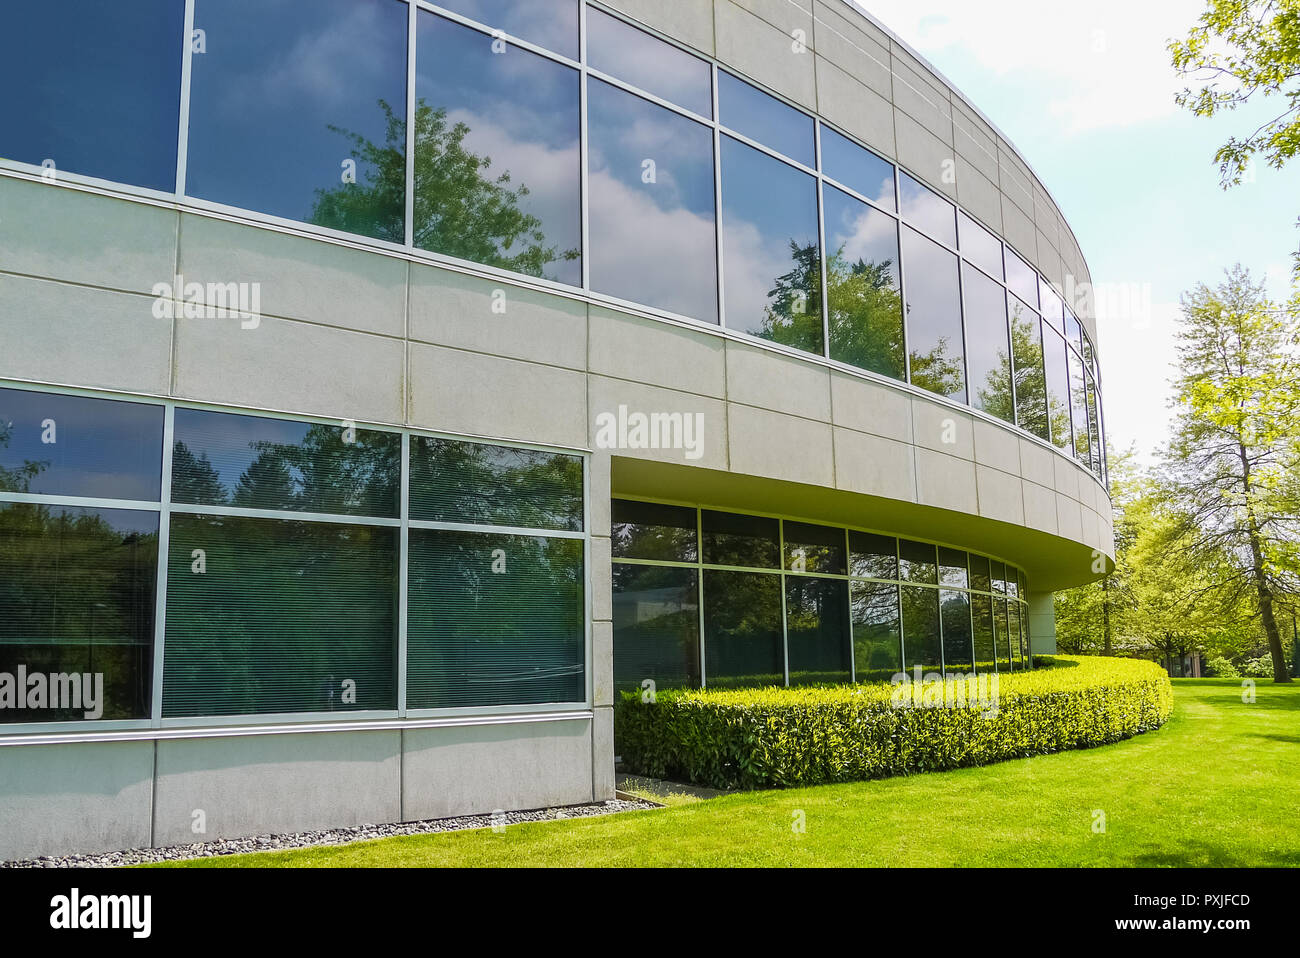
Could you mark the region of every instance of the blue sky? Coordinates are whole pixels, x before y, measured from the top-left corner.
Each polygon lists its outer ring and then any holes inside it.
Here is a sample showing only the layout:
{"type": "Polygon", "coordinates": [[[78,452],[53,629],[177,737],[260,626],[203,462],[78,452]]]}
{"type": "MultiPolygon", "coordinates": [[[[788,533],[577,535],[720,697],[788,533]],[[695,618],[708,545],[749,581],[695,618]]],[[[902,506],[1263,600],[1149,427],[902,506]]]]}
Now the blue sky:
{"type": "Polygon", "coordinates": [[[1214,120],[1195,117],[1175,104],[1173,94],[1184,85],[1171,68],[1166,42],[1185,33],[1202,11],[1205,0],[1072,0],[997,0],[996,4],[954,0],[867,0],[863,5],[938,68],[1014,143],[1054,196],[1080,242],[1095,284],[1129,284],[1138,305],[1150,296],[1151,309],[1109,309],[1100,316],[1098,334],[1109,435],[1118,448],[1134,442],[1145,460],[1165,440],[1179,295],[1203,281],[1213,286],[1236,261],[1267,280],[1271,294],[1280,297],[1289,292],[1291,255],[1300,243],[1300,162],[1279,173],[1258,163],[1252,181],[1227,191],[1221,190],[1214,150],[1233,133],[1244,135],[1282,108],[1264,102],[1214,120]]]}

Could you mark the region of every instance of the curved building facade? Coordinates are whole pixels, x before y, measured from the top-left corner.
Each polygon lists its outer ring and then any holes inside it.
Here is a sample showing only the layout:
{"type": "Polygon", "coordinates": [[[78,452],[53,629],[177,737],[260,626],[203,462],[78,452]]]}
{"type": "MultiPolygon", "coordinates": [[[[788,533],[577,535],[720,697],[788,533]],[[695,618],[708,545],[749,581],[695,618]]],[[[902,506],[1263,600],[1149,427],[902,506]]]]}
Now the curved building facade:
{"type": "Polygon", "coordinates": [[[1068,224],[1018,152],[962,95],[868,14],[842,0],[605,1],[145,0],[124,10],[86,1],[11,14],[0,44],[0,75],[15,97],[0,136],[0,859],[605,800],[614,796],[613,699],[621,688],[886,680],[900,672],[1018,671],[1054,648],[1051,593],[1103,575],[1114,552],[1103,440],[1102,383],[1087,267],[1068,224]],[[66,64],[67,44],[111,53],[66,64]]]}

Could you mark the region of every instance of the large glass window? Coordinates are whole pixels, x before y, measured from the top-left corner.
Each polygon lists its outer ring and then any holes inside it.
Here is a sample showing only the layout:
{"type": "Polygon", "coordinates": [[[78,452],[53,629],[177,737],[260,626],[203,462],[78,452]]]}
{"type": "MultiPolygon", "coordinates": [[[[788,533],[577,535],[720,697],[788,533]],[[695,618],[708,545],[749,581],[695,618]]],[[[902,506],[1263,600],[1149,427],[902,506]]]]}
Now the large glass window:
{"type": "Polygon", "coordinates": [[[856,679],[860,682],[886,682],[903,670],[898,586],[892,583],[853,581],[851,585],[851,615],[856,679]]]}
{"type": "Polygon", "coordinates": [[[698,572],[694,569],[648,565],[615,563],[613,567],[613,664],[615,685],[621,690],[640,690],[645,679],[653,680],[656,690],[677,687],[696,687],[700,686],[698,572]]]}
{"type": "Polygon", "coordinates": [[[980,672],[997,672],[996,651],[994,640],[994,626],[992,600],[990,596],[972,592],[971,597],[973,628],[973,648],[975,660],[975,671],[980,672]]]}
{"type": "Polygon", "coordinates": [[[897,540],[892,537],[857,531],[849,532],[851,574],[858,577],[894,580],[899,579],[897,540]]]}
{"type": "Polygon", "coordinates": [[[713,132],[707,127],[594,78],[588,82],[590,281],[592,290],[713,323],[718,322],[713,132]]]}
{"type": "Polygon", "coordinates": [[[967,263],[962,263],[962,270],[967,360],[969,371],[971,405],[1010,423],[1015,423],[1015,408],[1012,381],[1012,368],[1004,288],[967,263]]]}
{"type": "Polygon", "coordinates": [[[1061,335],[1044,322],[1042,329],[1044,362],[1051,434],[1051,442],[1062,450],[1072,450],[1073,442],[1071,431],[1071,403],[1067,362],[1067,348],[1061,335]]]}
{"type": "Polygon", "coordinates": [[[904,226],[902,241],[908,348],[912,383],[931,392],[964,402],[966,397],[960,295],[957,257],[910,228],[904,226]]]}
{"type": "Polygon", "coordinates": [[[1006,280],[1010,291],[1031,308],[1037,310],[1039,303],[1039,286],[1037,273],[1023,259],[1010,248],[1005,248],[1005,256],[1006,280]]]}
{"type": "Polygon", "coordinates": [[[781,598],[782,576],[773,574],[705,569],[703,576],[704,622],[707,685],[726,687],[752,687],[785,684],[781,598]]]}
{"type": "Polygon", "coordinates": [[[1058,332],[1064,332],[1064,310],[1062,301],[1054,289],[1042,276],[1038,277],[1040,310],[1044,319],[1058,332]]]}
{"type": "Polygon", "coordinates": [[[139,0],[123,4],[85,0],[56,3],[6,4],[4,30],[0,32],[0,88],[6,91],[4,121],[0,126],[0,156],[34,165],[167,192],[175,189],[185,5],[177,0],[139,0]]]}
{"type": "Polygon", "coordinates": [[[951,247],[957,246],[955,206],[904,172],[899,172],[900,211],[906,221],[927,235],[951,247]]]}
{"type": "Polygon", "coordinates": [[[1024,636],[1021,627],[1020,603],[1010,602],[1007,604],[1008,630],[1009,639],[1012,647],[1012,657],[1016,660],[1014,664],[1019,668],[1026,668],[1024,636]]]}
{"type": "Polygon", "coordinates": [[[808,167],[815,166],[814,125],[810,116],[788,105],[724,71],[719,71],[719,108],[720,120],[723,125],[808,167]]]}
{"type": "Polygon", "coordinates": [[[845,534],[842,528],[831,527],[786,521],[783,525],[785,556],[785,569],[797,572],[812,572],[844,575],[846,571],[845,544],[845,534]]]}
{"type": "Polygon", "coordinates": [[[911,672],[919,666],[924,674],[942,672],[942,644],[940,630],[939,590],[914,586],[901,586],[902,626],[906,671],[911,672]]]}
{"type": "Polygon", "coordinates": [[[958,224],[960,247],[963,257],[969,260],[985,273],[999,280],[1004,279],[1003,250],[1002,242],[985,229],[964,212],[958,211],[958,224]]]}
{"type": "Polygon", "coordinates": [[[968,564],[968,557],[966,552],[941,546],[938,549],[938,578],[939,584],[956,588],[965,589],[969,587],[968,564]]]}
{"type": "Polygon", "coordinates": [[[1073,453],[1076,459],[1086,467],[1090,467],[1091,457],[1086,381],[1084,377],[1082,361],[1078,355],[1071,350],[1067,350],[1070,380],[1070,405],[1074,436],[1073,453]]]}
{"type": "Polygon", "coordinates": [[[902,539],[899,543],[899,550],[901,579],[905,581],[935,584],[937,580],[936,555],[936,547],[931,544],[902,539]]]}
{"type": "Polygon", "coordinates": [[[763,568],[777,568],[781,566],[779,522],[775,519],[704,510],[702,514],[703,548],[705,564],[763,568]]]}
{"type": "Polygon", "coordinates": [[[155,590],[159,521],[157,512],[69,507],[49,504],[0,502],[0,673],[23,686],[7,690],[15,696],[0,709],[0,722],[38,722],[148,718],[151,706],[155,590]],[[17,678],[24,669],[28,680],[17,678]]]}
{"type": "Polygon", "coordinates": [[[203,31],[203,49],[192,54],[186,192],[191,196],[397,243],[405,243],[407,6],[395,0],[316,0],[309,4],[247,0],[196,0],[194,27],[203,31]]]}
{"type": "Polygon", "coordinates": [[[1087,411],[1089,427],[1092,438],[1090,466],[1095,475],[1100,479],[1102,472],[1102,456],[1099,419],[1096,388],[1092,374],[1088,372],[1087,377],[1087,411]]]}
{"type": "Polygon", "coordinates": [[[580,135],[578,71],[516,46],[495,44],[491,36],[420,10],[417,38],[414,241],[419,248],[574,286],[581,285],[580,135]]]}
{"type": "Polygon", "coordinates": [[[969,594],[961,591],[940,590],[940,599],[944,664],[946,674],[973,672],[972,624],[970,598],[969,594]]]}
{"type": "Polygon", "coordinates": [[[823,353],[823,323],[821,305],[821,272],[816,185],[814,178],[730,137],[722,137],[723,254],[726,325],[762,338],[817,354],[823,353]]]}
{"type": "Polygon", "coordinates": [[[612,549],[614,557],[695,563],[698,559],[697,528],[697,512],[693,508],[616,499],[612,505],[612,549]]]}
{"type": "Polygon", "coordinates": [[[852,665],[850,641],[848,582],[841,580],[792,575],[786,577],[787,642],[791,686],[829,682],[838,683],[850,681],[852,665]]]}
{"type": "Polygon", "coordinates": [[[821,169],[824,174],[882,207],[892,211],[897,209],[895,193],[895,169],[893,164],[879,157],[824,124],[820,126],[821,169]]]}
{"type": "Polygon", "coordinates": [[[998,653],[1001,670],[1006,671],[1012,671],[1018,668],[1018,660],[1017,639],[1009,634],[1007,603],[1005,599],[994,596],[993,602],[995,618],[998,653]]]}
{"type": "Polygon", "coordinates": [[[475,0],[440,0],[438,5],[484,24],[498,31],[560,54],[574,60],[579,56],[579,0],[475,0]]]}
{"type": "Polygon", "coordinates": [[[599,10],[589,5],[586,18],[588,63],[592,68],[617,78],[704,117],[712,118],[712,95],[711,68],[707,62],[599,10]]]}
{"type": "Polygon", "coordinates": [[[1043,339],[1040,320],[1036,313],[1014,296],[1008,296],[1013,362],[1014,385],[1016,404],[1016,422],[1022,429],[1047,440],[1050,434],[1048,419],[1047,392],[1044,368],[1043,339]]]}
{"type": "Polygon", "coordinates": [[[895,218],[828,185],[823,188],[824,220],[827,247],[826,274],[830,332],[830,358],[900,380],[905,378],[902,296],[899,279],[898,227],[895,218]]]}

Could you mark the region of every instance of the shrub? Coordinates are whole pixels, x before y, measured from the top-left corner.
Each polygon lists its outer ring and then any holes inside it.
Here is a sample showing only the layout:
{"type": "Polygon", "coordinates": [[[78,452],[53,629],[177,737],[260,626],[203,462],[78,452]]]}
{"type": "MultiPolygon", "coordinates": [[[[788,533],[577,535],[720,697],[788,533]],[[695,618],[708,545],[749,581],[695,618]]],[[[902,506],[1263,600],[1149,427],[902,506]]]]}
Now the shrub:
{"type": "Polygon", "coordinates": [[[1235,665],[1228,658],[1217,656],[1206,660],[1203,674],[1207,677],[1230,678],[1240,678],[1241,674],[1235,665]]]}
{"type": "Polygon", "coordinates": [[[1115,742],[1161,726],[1172,710],[1172,692],[1167,673],[1156,663],[1128,659],[1062,656],[1037,658],[1042,669],[999,676],[989,709],[976,700],[973,686],[955,681],[792,688],[678,690],[659,693],[654,703],[643,703],[638,692],[623,693],[616,705],[616,732],[623,761],[631,772],[718,788],[794,787],[969,766],[1115,742]],[[975,706],[956,704],[959,693],[975,706]]]}

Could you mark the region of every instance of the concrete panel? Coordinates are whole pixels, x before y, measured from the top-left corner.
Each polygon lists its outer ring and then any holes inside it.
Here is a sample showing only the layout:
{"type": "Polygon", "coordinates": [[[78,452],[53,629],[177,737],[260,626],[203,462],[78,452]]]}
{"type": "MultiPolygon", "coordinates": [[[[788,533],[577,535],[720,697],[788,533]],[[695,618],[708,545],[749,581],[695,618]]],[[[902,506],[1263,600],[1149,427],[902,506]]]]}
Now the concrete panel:
{"type": "Polygon", "coordinates": [[[1054,605],[1054,594],[1050,592],[1036,592],[1030,591],[1027,595],[1031,653],[1036,654],[1054,654],[1057,650],[1055,628],[1054,605]]]}
{"type": "Polygon", "coordinates": [[[877,436],[836,427],[834,434],[837,487],[849,491],[910,502],[917,502],[917,489],[913,449],[910,445],[877,436]]]}
{"type": "MultiPolygon", "coordinates": [[[[814,74],[814,55],[809,47],[796,53],[794,40],[789,34],[730,2],[723,1],[714,4],[716,57],[749,77],[760,79],[763,84],[811,110],[816,109],[816,94],[814,74]]],[[[809,30],[808,41],[813,40],[809,30]]]]}
{"type": "Polygon", "coordinates": [[[714,51],[713,32],[713,13],[711,3],[663,3],[659,0],[609,0],[607,5],[622,12],[663,33],[704,53],[711,55],[714,51]]]}
{"type": "Polygon", "coordinates": [[[996,185],[999,179],[999,170],[996,137],[988,125],[964,104],[959,97],[952,97],[952,107],[954,134],[954,146],[958,154],[964,157],[979,170],[985,177],[996,185]]]}
{"type": "Polygon", "coordinates": [[[726,345],[726,376],[727,398],[731,401],[787,413],[811,419],[829,421],[831,416],[830,375],[828,368],[776,352],[729,341],[726,345]]]}
{"type": "MultiPolygon", "coordinates": [[[[891,86],[890,57],[887,39],[883,44],[866,32],[849,23],[835,10],[820,2],[815,4],[814,45],[818,59],[828,61],[887,99],[892,95],[891,86]]],[[[825,104],[822,98],[821,77],[819,72],[819,108],[824,110],[825,104]]],[[[856,18],[860,24],[871,26],[863,18],[856,18]]]]}
{"type": "Polygon", "coordinates": [[[1058,492],[1056,496],[1058,535],[1076,541],[1083,542],[1082,508],[1076,500],[1058,492]]]}
{"type": "Polygon", "coordinates": [[[0,861],[73,854],[89,854],[149,846],[154,744],[150,741],[8,746],[0,747],[0,861]]]}
{"type": "Polygon", "coordinates": [[[183,398],[302,412],[345,419],[399,422],[403,419],[403,343],[399,340],[265,316],[256,328],[244,329],[239,319],[180,319],[176,321],[175,394],[183,398]]]}
{"type": "Polygon", "coordinates": [[[958,200],[968,213],[982,222],[1000,236],[1001,230],[1001,208],[1002,194],[993,182],[988,179],[963,156],[958,155],[956,159],[957,192],[958,200]]]}
{"type": "Polygon", "coordinates": [[[1053,490],[1026,480],[1023,485],[1025,523],[1028,527],[1055,535],[1058,529],[1058,522],[1056,504],[1056,494],[1053,490]]]}
{"type": "Polygon", "coordinates": [[[154,825],[155,845],[162,846],[231,837],[399,821],[401,814],[399,803],[400,760],[399,731],[377,730],[159,740],[154,825]],[[199,836],[192,830],[195,810],[203,810],[207,831],[199,836]]]}
{"type": "Polygon", "coordinates": [[[1077,500],[1081,498],[1079,488],[1081,477],[1079,471],[1070,460],[1061,455],[1053,455],[1054,475],[1054,486],[1057,491],[1077,500]]]}
{"type": "Polygon", "coordinates": [[[948,407],[914,397],[912,401],[913,433],[916,444],[945,454],[966,459],[974,459],[973,435],[973,417],[948,407]]]}
{"type": "Polygon", "coordinates": [[[171,320],[153,316],[154,298],[144,295],[110,292],[48,281],[0,274],[0,376],[160,394],[166,394],[169,387],[171,320]]]}
{"type": "Polygon", "coordinates": [[[592,537],[590,552],[592,589],[590,598],[592,620],[597,621],[609,621],[613,618],[611,590],[612,575],[611,562],[611,539],[603,537],[592,537]]]}
{"type": "Polygon", "coordinates": [[[1020,452],[1020,473],[1024,479],[1055,489],[1055,462],[1057,457],[1052,451],[1034,441],[1018,437],[1020,452]]]}
{"type": "Polygon", "coordinates": [[[615,798],[615,792],[613,710],[608,707],[597,707],[594,711],[592,730],[593,741],[592,754],[592,785],[593,801],[609,801],[615,798]]]}
{"type": "Polygon", "coordinates": [[[967,460],[917,447],[916,451],[917,497],[921,504],[967,513],[979,513],[976,485],[975,465],[967,460]]]}
{"type": "Polygon", "coordinates": [[[731,3],[752,13],[792,37],[797,29],[807,38],[806,42],[811,46],[813,42],[813,23],[812,12],[806,0],[727,0],[718,0],[718,4],[731,3]]]}
{"type": "Polygon", "coordinates": [[[896,108],[902,111],[951,148],[953,144],[953,126],[951,105],[946,90],[936,89],[908,65],[908,60],[895,53],[892,63],[892,100],[896,108]]]}
{"type": "Polygon", "coordinates": [[[1010,427],[1005,428],[979,419],[973,419],[973,435],[974,457],[978,463],[1015,475],[1020,474],[1020,439],[1010,427]]]}
{"type": "Polygon", "coordinates": [[[892,107],[888,99],[859,82],[854,77],[822,57],[817,57],[816,73],[820,114],[827,120],[853,135],[886,158],[893,159],[896,154],[896,146],[892,107]]]}
{"type": "MultiPolygon", "coordinates": [[[[702,416],[701,429],[692,437],[697,449],[675,448],[620,448],[609,451],[618,456],[663,461],[723,470],[727,469],[727,407],[723,401],[684,392],[592,375],[588,379],[589,402],[588,433],[585,441],[593,449],[600,449],[602,438],[598,432],[598,420],[606,413],[618,419],[620,407],[626,407],[627,415],[682,414],[684,424],[687,417],[702,416]]],[[[629,442],[634,438],[629,431],[629,442]]]]}
{"type": "Polygon", "coordinates": [[[410,344],[410,420],[413,425],[449,431],[578,447],[587,445],[585,375],[567,369],[414,343],[410,344]]]}
{"type": "Polygon", "coordinates": [[[172,281],[175,264],[177,215],[174,211],[57,186],[0,176],[0,265],[5,271],[150,294],[155,283],[172,281]]]}
{"type": "Polygon", "coordinates": [[[589,527],[591,534],[601,536],[609,536],[611,532],[611,453],[607,450],[596,449],[589,458],[588,475],[590,508],[589,527]]]}
{"type": "Polygon", "coordinates": [[[833,422],[837,425],[907,443],[912,441],[912,421],[911,399],[908,393],[843,373],[832,372],[831,381],[833,422]]]}
{"type": "Polygon", "coordinates": [[[588,369],[597,374],[720,398],[726,395],[726,341],[719,336],[593,306],[590,312],[590,333],[588,369]]]}
{"type": "Polygon", "coordinates": [[[1019,477],[982,465],[977,465],[976,470],[977,488],[980,514],[985,517],[1019,525],[1024,525],[1023,482],[1019,477]]]}
{"type": "Polygon", "coordinates": [[[403,336],[405,327],[407,263],[400,259],[266,229],[200,216],[184,215],[180,227],[179,250],[180,271],[186,282],[259,284],[262,315],[296,319],[391,336],[403,336]]]}
{"type": "Polygon", "coordinates": [[[575,369],[585,369],[587,356],[587,305],[571,299],[459,273],[412,264],[410,298],[410,338],[428,343],[575,369]]]}
{"type": "Polygon", "coordinates": [[[611,621],[594,621],[593,626],[593,656],[592,660],[593,676],[593,701],[596,706],[612,706],[614,701],[613,658],[613,626],[611,621]]]}
{"type": "Polygon", "coordinates": [[[833,451],[830,425],[741,405],[728,403],[728,437],[731,470],[735,472],[830,487],[834,485],[833,451]]]}
{"type": "Polygon", "coordinates": [[[589,719],[405,730],[403,734],[402,800],[405,820],[410,821],[505,810],[520,810],[584,803],[593,800],[591,720],[589,719]]]}
{"type": "Polygon", "coordinates": [[[905,114],[895,113],[898,162],[917,178],[956,201],[955,165],[954,152],[951,144],[941,139],[925,127],[905,114]]]}
{"type": "Polygon", "coordinates": [[[1002,214],[1003,238],[1032,265],[1037,258],[1037,246],[1036,233],[1029,215],[1008,196],[1004,187],[1001,204],[1002,214]]]}

